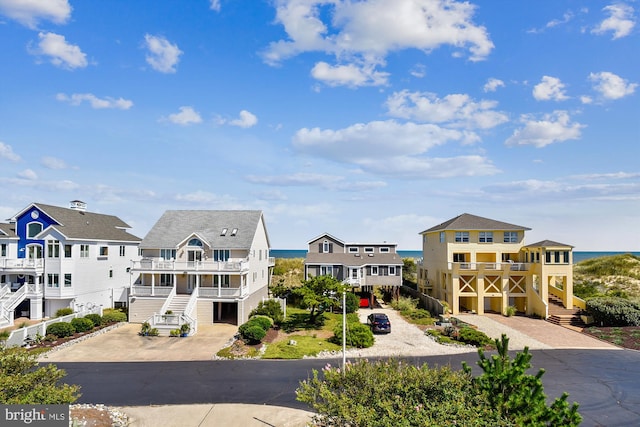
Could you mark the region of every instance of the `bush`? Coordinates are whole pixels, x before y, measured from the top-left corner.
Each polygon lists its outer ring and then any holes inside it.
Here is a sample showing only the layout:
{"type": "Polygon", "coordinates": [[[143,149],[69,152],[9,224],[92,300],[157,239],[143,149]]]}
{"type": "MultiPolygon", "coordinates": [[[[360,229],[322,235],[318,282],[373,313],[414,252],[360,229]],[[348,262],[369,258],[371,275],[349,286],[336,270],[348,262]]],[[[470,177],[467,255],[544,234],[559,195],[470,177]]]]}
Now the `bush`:
{"type": "MultiPolygon", "coordinates": [[[[347,322],[346,329],[346,344],[351,347],[362,348],[366,348],[371,347],[374,343],[373,333],[369,327],[359,322],[347,322]]],[[[331,341],[337,344],[342,344],[343,338],[343,333],[342,322],[334,328],[334,337],[332,337],[331,341]]]]}
{"type": "Polygon", "coordinates": [[[586,309],[589,315],[593,316],[594,322],[599,325],[604,326],[640,326],[640,307],[637,303],[618,297],[602,297],[598,298],[593,298],[587,301],[586,305],[586,309]]]}
{"type": "Polygon", "coordinates": [[[270,317],[262,315],[258,315],[251,317],[248,322],[249,323],[253,325],[253,324],[257,324],[261,327],[266,331],[270,329],[273,325],[273,321],[270,317]]]}
{"type": "Polygon", "coordinates": [[[104,324],[108,324],[122,322],[127,322],[127,315],[121,311],[114,309],[105,309],[103,312],[102,321],[104,324]]]}
{"type": "Polygon", "coordinates": [[[411,311],[416,309],[418,305],[418,300],[407,297],[400,297],[397,299],[392,300],[391,305],[394,309],[398,311],[403,312],[411,311]]]}
{"type": "Polygon", "coordinates": [[[347,292],[345,296],[346,304],[345,303],[347,313],[354,313],[359,307],[360,301],[360,297],[354,293],[352,292],[347,292]]]}
{"type": "Polygon", "coordinates": [[[459,341],[472,345],[476,347],[482,347],[492,343],[494,341],[484,333],[475,329],[468,327],[462,327],[458,332],[458,337],[459,341]]]}
{"type": "Polygon", "coordinates": [[[93,322],[94,326],[100,326],[102,323],[102,316],[96,313],[92,313],[94,314],[89,314],[85,316],[84,317],[91,320],[93,322]]]}
{"type": "Polygon", "coordinates": [[[54,335],[59,338],[63,338],[65,337],[72,336],[76,332],[74,327],[71,323],[65,322],[58,322],[52,324],[47,327],[46,334],[49,335],[54,335]]]}
{"type": "Polygon", "coordinates": [[[284,314],[282,310],[279,302],[275,300],[267,300],[259,303],[256,309],[252,310],[249,317],[252,317],[258,315],[262,315],[267,316],[272,319],[274,323],[279,325],[284,319],[284,314]]]}
{"type": "Polygon", "coordinates": [[[76,332],[85,332],[90,330],[93,329],[94,325],[93,323],[90,319],[86,318],[75,318],[71,320],[71,324],[74,328],[76,332]]]}
{"type": "Polygon", "coordinates": [[[60,317],[68,315],[73,314],[73,309],[68,307],[67,308],[63,308],[56,311],[55,316],[56,317],[60,317]]]}
{"type": "Polygon", "coordinates": [[[266,335],[266,331],[262,327],[257,324],[250,324],[248,327],[244,328],[242,333],[242,337],[250,343],[259,343],[266,335]]]}

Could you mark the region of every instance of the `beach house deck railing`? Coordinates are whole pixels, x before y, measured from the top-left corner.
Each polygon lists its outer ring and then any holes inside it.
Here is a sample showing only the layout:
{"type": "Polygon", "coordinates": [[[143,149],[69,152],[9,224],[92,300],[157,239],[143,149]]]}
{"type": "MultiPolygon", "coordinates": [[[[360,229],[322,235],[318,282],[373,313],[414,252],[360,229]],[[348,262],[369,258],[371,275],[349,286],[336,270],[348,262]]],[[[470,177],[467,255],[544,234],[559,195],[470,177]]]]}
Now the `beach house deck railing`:
{"type": "Polygon", "coordinates": [[[477,271],[482,270],[511,271],[528,271],[530,265],[529,263],[511,262],[448,262],[448,270],[462,270],[477,271]]]}
{"type": "Polygon", "coordinates": [[[243,272],[249,270],[249,262],[247,258],[242,258],[230,259],[226,261],[203,260],[199,261],[185,261],[167,260],[160,258],[143,258],[142,260],[136,261],[132,261],[131,271],[136,272],[159,272],[163,273],[174,272],[191,272],[195,271],[202,272],[243,272]]]}

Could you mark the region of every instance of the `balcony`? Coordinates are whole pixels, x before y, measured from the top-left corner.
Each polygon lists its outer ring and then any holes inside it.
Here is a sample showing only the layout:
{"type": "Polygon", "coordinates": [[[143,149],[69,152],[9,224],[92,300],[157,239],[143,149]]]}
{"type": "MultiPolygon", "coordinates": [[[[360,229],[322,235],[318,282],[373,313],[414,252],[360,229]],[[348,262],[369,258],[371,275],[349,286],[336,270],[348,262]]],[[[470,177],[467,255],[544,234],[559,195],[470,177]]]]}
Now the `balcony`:
{"type": "Polygon", "coordinates": [[[530,263],[508,262],[448,262],[448,270],[453,271],[475,271],[473,272],[490,270],[497,271],[529,271],[530,263]]]}
{"type": "MultiPolygon", "coordinates": [[[[232,299],[245,296],[248,292],[248,287],[235,288],[227,287],[205,287],[197,287],[197,298],[225,298],[232,299]]],[[[133,285],[130,290],[130,296],[147,297],[161,297],[165,298],[171,294],[173,287],[169,286],[160,286],[138,285],[133,285]]]]}
{"type": "Polygon", "coordinates": [[[43,272],[44,264],[44,259],[42,258],[35,259],[21,258],[14,259],[6,258],[0,258],[0,271],[4,273],[12,274],[20,274],[24,273],[29,274],[40,274],[43,272]]]}
{"type": "Polygon", "coordinates": [[[139,261],[132,261],[131,271],[140,273],[145,272],[150,273],[154,272],[161,273],[179,272],[180,273],[189,272],[212,273],[240,273],[249,271],[249,261],[245,258],[230,259],[226,261],[215,261],[211,260],[195,261],[183,261],[167,260],[160,258],[145,258],[139,261]]]}

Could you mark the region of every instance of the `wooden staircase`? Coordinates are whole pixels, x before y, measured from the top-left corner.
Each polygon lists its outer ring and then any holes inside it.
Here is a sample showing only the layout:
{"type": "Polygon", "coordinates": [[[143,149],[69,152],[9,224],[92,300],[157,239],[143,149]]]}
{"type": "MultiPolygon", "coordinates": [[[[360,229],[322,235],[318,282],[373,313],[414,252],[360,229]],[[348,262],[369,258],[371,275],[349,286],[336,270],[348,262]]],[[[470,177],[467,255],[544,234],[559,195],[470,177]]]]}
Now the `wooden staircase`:
{"type": "Polygon", "coordinates": [[[549,295],[549,301],[548,310],[549,316],[547,321],[554,324],[576,330],[581,330],[586,326],[579,316],[580,309],[578,308],[568,309],[564,307],[561,300],[553,295],[549,295]]]}
{"type": "Polygon", "coordinates": [[[167,308],[168,312],[170,310],[174,314],[184,314],[185,309],[187,306],[191,295],[175,295],[171,300],[167,308]]]}

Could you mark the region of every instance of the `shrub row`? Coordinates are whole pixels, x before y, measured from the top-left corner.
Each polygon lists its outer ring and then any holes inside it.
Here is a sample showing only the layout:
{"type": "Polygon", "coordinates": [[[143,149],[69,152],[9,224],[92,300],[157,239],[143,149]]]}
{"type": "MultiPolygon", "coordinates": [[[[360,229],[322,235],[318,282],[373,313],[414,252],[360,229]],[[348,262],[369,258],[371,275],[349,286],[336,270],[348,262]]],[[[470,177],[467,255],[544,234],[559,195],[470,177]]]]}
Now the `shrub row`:
{"type": "Polygon", "coordinates": [[[603,326],[640,326],[640,304],[629,300],[617,297],[600,297],[589,299],[586,303],[586,309],[588,314],[592,316],[596,324],[603,326]]]}
{"type": "Polygon", "coordinates": [[[249,343],[255,344],[260,342],[266,336],[266,332],[270,329],[273,324],[273,319],[267,316],[261,315],[256,315],[252,317],[245,323],[240,326],[238,330],[241,337],[249,343]]]}
{"type": "Polygon", "coordinates": [[[80,318],[75,318],[68,322],[58,322],[49,325],[46,330],[46,335],[52,335],[58,338],[61,338],[71,336],[77,332],[84,332],[92,330],[94,327],[117,322],[126,321],[126,315],[118,310],[105,310],[104,316],[100,316],[99,314],[89,314],[80,318]]]}

